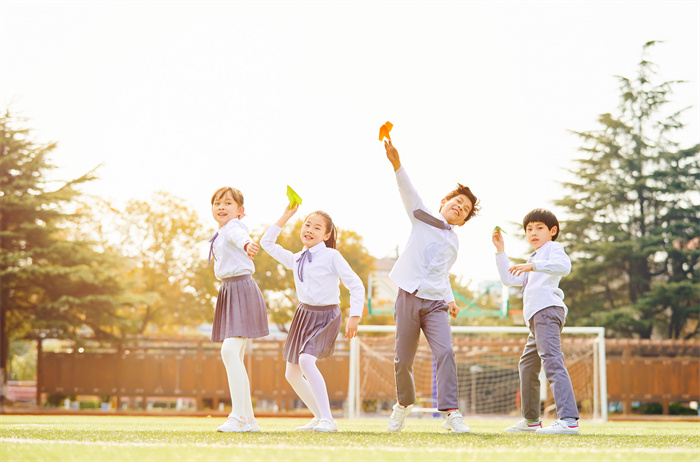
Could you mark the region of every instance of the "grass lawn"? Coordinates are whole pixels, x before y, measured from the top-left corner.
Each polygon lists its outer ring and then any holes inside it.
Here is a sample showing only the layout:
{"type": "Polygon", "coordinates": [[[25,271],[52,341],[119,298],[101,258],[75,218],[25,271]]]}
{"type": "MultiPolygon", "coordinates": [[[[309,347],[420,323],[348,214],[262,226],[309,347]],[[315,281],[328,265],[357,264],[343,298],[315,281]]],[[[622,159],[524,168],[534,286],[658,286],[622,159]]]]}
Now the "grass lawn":
{"type": "Polygon", "coordinates": [[[38,416],[0,415],[0,462],[29,461],[266,461],[302,462],[317,461],[476,461],[480,462],[524,460],[579,461],[598,461],[617,460],[630,462],[668,460],[700,462],[700,422],[611,422],[603,424],[581,421],[581,436],[540,436],[529,434],[507,434],[501,431],[515,420],[465,419],[473,432],[467,435],[454,435],[441,429],[442,420],[428,417],[409,418],[404,431],[391,434],[385,431],[386,419],[338,420],[340,432],[332,434],[294,432],[295,427],[306,423],[308,419],[284,418],[263,418],[258,420],[263,431],[259,433],[231,434],[216,433],[216,428],[225,419],[196,417],[106,416],[38,416]]]}

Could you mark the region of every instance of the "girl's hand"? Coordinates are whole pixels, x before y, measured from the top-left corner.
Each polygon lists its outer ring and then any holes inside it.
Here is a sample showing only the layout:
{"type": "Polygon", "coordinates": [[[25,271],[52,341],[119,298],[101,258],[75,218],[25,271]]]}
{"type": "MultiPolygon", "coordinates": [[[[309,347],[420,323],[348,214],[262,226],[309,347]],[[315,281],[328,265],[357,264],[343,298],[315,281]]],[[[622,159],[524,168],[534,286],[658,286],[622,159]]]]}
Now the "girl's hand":
{"type": "Polygon", "coordinates": [[[358,316],[353,316],[348,318],[346,325],[345,334],[345,339],[350,339],[355,338],[357,334],[359,321],[360,317],[358,316]]]}
{"type": "Polygon", "coordinates": [[[280,227],[284,227],[284,226],[291,217],[298,211],[299,205],[300,204],[296,204],[294,207],[290,208],[289,206],[285,207],[285,211],[283,213],[281,217],[276,223],[276,225],[280,227]]]}
{"type": "Polygon", "coordinates": [[[254,258],[257,254],[260,248],[258,244],[254,242],[250,242],[245,245],[244,249],[251,260],[255,259],[254,258]]]}
{"type": "Polygon", "coordinates": [[[533,264],[531,263],[524,263],[526,264],[521,264],[515,265],[508,269],[509,273],[513,275],[518,276],[525,272],[529,272],[533,271],[533,264]]]}
{"type": "Polygon", "coordinates": [[[504,240],[502,234],[500,230],[494,230],[492,234],[492,241],[496,248],[497,252],[504,252],[504,240]]]}
{"type": "Polygon", "coordinates": [[[450,302],[448,305],[450,314],[453,318],[457,318],[457,316],[460,310],[458,306],[457,306],[455,302],[450,302]]]}
{"type": "Polygon", "coordinates": [[[401,166],[401,164],[398,152],[391,142],[390,140],[384,140],[384,143],[387,157],[391,163],[394,168],[394,171],[398,170],[401,166]]]}

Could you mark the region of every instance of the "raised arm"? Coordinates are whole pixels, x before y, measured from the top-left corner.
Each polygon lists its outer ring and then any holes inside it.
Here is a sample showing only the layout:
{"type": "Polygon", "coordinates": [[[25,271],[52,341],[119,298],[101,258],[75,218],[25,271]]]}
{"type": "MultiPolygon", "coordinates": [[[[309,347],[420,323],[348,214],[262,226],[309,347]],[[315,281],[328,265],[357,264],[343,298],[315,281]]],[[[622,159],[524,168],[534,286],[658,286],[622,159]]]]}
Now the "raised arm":
{"type": "Polygon", "coordinates": [[[280,219],[273,225],[268,228],[260,240],[261,247],[272,257],[287,268],[293,271],[294,263],[294,254],[290,251],[277,244],[276,241],[283,227],[291,217],[295,214],[298,209],[298,205],[290,209],[286,207],[284,212],[280,219]]]}
{"type": "Polygon", "coordinates": [[[417,209],[422,209],[427,211],[420,197],[411,182],[406,171],[402,166],[400,161],[398,152],[393,145],[385,140],[385,146],[388,158],[394,168],[401,198],[409,218],[412,222],[416,221],[413,212],[417,209]]]}

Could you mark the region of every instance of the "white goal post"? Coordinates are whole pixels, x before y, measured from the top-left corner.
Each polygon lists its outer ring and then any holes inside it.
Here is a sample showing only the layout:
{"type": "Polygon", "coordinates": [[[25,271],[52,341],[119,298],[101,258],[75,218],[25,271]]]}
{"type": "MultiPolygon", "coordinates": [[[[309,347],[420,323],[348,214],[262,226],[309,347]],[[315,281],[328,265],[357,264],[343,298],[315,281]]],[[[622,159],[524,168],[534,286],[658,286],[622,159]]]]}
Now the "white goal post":
{"type": "MultiPolygon", "coordinates": [[[[512,413],[519,393],[517,371],[517,362],[530,330],[526,327],[474,326],[451,326],[460,382],[460,409],[466,414],[477,414],[482,415],[512,413]],[[494,410],[487,410],[484,406],[487,401],[495,401],[498,393],[507,397],[507,407],[495,406],[494,410]]],[[[395,325],[359,325],[358,335],[350,343],[347,418],[356,418],[363,414],[363,405],[375,404],[381,410],[382,403],[395,402],[393,359],[395,325]]],[[[586,413],[591,419],[606,422],[608,417],[605,329],[601,327],[563,327],[562,342],[566,361],[574,361],[577,368],[582,371],[580,378],[572,369],[572,365],[566,363],[575,389],[585,383],[586,413]]],[[[437,411],[432,404],[434,396],[434,368],[431,355],[424,338],[421,336],[422,345],[419,349],[414,366],[418,402],[414,410],[419,409],[429,412],[437,411]],[[419,389],[423,385],[423,401],[432,405],[422,406],[419,389]]],[[[546,405],[548,384],[541,372],[542,398],[546,405]]]]}

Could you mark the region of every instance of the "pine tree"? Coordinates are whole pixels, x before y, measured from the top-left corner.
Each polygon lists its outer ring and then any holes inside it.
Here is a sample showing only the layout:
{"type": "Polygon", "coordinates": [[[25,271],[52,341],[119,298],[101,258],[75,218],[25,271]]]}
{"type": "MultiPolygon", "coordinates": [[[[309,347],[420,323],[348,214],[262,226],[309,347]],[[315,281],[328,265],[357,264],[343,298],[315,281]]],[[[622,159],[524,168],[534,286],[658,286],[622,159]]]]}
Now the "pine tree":
{"type": "Polygon", "coordinates": [[[53,337],[72,338],[83,336],[98,339],[112,337],[119,334],[120,321],[116,316],[123,292],[118,282],[119,269],[117,256],[95,251],[89,241],[71,238],[71,223],[76,217],[76,200],[79,196],[78,186],[93,179],[94,174],[90,173],[52,188],[45,175],[53,167],[48,158],[49,153],[56,147],[55,143],[41,144],[34,141],[30,130],[21,126],[26,122],[5,112],[0,118],[0,271],[0,364],[2,371],[0,390],[4,390],[10,340],[28,337],[53,337]]]}
{"type": "Polygon", "coordinates": [[[586,132],[575,132],[582,140],[585,157],[577,160],[577,168],[571,171],[580,181],[564,184],[571,194],[556,203],[568,211],[562,237],[575,262],[572,274],[561,282],[572,310],[570,317],[578,324],[603,325],[616,335],[649,338],[653,335],[671,338],[697,336],[699,332],[699,231],[700,205],[697,193],[700,188],[699,145],[683,149],[673,138],[684,126],[680,117],[687,108],[665,115],[674,88],[680,81],[659,82],[654,63],[648,60],[648,52],[655,42],[645,43],[635,79],[619,77],[621,92],[618,115],[604,114],[599,117],[600,129],[586,132]]]}

